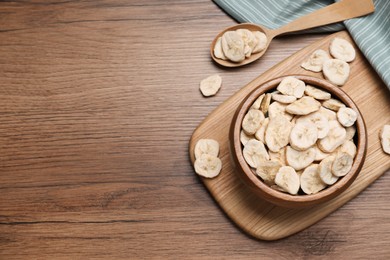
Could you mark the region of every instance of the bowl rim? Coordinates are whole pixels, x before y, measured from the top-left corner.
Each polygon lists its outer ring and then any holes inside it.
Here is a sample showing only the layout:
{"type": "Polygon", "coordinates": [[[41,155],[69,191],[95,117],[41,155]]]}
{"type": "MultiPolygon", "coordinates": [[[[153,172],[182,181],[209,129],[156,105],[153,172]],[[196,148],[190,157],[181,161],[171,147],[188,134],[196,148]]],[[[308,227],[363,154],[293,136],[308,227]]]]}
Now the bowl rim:
{"type": "Polygon", "coordinates": [[[323,79],[299,74],[286,75],[272,79],[263,83],[258,86],[246,96],[238,107],[232,121],[230,131],[230,145],[233,158],[236,168],[252,183],[246,183],[265,199],[275,204],[282,206],[307,206],[315,204],[319,202],[324,202],[338,195],[351,185],[358,175],[363,165],[367,147],[367,136],[365,124],[362,114],[354,102],[343,90],[323,79]],[[279,83],[285,78],[291,76],[304,81],[306,85],[312,85],[328,92],[332,94],[332,98],[337,98],[349,107],[353,109],[358,113],[358,117],[355,123],[356,127],[356,131],[355,138],[357,138],[357,150],[351,170],[334,184],[315,194],[305,195],[293,195],[275,190],[267,185],[257,177],[252,169],[246,162],[244,158],[240,139],[241,125],[243,118],[253,103],[260,95],[276,88],[279,83]]]}

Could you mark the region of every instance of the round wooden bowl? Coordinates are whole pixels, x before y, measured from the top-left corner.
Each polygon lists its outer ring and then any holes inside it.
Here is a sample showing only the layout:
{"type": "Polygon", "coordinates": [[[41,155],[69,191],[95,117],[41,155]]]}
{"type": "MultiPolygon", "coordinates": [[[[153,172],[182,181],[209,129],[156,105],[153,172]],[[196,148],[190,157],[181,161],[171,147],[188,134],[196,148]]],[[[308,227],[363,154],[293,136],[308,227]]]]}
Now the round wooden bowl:
{"type": "Polygon", "coordinates": [[[357,152],[351,169],[349,173],[340,179],[334,184],[315,194],[309,195],[292,195],[275,190],[271,188],[260,179],[246,162],[243,156],[243,149],[240,138],[241,125],[243,118],[255,100],[263,93],[273,91],[286,76],[280,77],[269,81],[261,85],[249,94],[246,97],[239,106],[236,111],[231,124],[229,136],[230,144],[230,150],[237,172],[242,180],[246,185],[246,187],[250,189],[261,198],[279,206],[291,208],[299,208],[313,206],[331,200],[347,189],[351,185],[358,175],[363,165],[366,153],[367,145],[367,136],[365,124],[362,115],[353,100],[341,89],[324,80],[313,77],[301,75],[287,75],[293,76],[309,84],[331,93],[333,97],[338,99],[358,113],[358,117],[355,123],[357,130],[354,137],[354,141],[357,147],[357,152]]]}

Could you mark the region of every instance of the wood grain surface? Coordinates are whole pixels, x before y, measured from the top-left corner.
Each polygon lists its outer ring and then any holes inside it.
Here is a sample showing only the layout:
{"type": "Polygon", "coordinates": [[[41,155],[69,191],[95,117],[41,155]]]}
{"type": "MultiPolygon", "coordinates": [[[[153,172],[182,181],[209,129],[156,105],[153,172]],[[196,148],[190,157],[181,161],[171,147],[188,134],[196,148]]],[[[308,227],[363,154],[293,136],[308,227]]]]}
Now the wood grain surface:
{"type": "Polygon", "coordinates": [[[283,259],[385,259],[390,257],[390,236],[389,175],[385,174],[353,200],[317,224],[291,237],[275,242],[264,242],[253,239],[242,232],[224,215],[193,171],[188,155],[188,142],[195,127],[216,107],[257,76],[301,48],[324,37],[324,35],[306,35],[277,38],[261,60],[241,69],[225,69],[215,65],[209,55],[209,45],[219,30],[236,23],[209,0],[167,1],[150,0],[76,1],[34,0],[30,1],[0,1],[0,170],[0,259],[283,259]],[[223,87],[215,97],[203,99],[198,88],[199,81],[212,73],[219,73],[223,78],[223,87]]]}

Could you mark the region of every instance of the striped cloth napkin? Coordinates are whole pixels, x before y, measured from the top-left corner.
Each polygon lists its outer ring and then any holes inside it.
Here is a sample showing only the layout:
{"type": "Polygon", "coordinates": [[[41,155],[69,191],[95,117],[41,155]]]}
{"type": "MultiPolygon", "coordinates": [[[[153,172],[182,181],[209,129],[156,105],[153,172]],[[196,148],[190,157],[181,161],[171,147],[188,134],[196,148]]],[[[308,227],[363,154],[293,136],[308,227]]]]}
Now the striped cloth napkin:
{"type": "MultiPolygon", "coordinates": [[[[330,32],[342,30],[346,28],[350,33],[357,45],[390,90],[390,0],[374,0],[375,8],[375,13],[367,16],[351,19],[346,21],[312,29],[304,32],[330,32]]],[[[271,29],[276,29],[304,15],[331,4],[334,3],[334,0],[245,0],[238,1],[234,0],[212,0],[220,7],[239,22],[247,22],[259,24],[271,29]]]]}

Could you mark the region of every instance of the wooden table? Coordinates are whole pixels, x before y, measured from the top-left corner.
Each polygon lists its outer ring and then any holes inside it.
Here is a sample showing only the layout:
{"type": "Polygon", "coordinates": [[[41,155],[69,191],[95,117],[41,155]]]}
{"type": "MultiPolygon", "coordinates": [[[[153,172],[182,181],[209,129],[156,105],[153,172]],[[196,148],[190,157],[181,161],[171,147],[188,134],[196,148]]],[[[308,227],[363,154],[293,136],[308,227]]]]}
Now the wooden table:
{"type": "Polygon", "coordinates": [[[274,242],[258,241],[241,232],[224,214],[210,196],[194,172],[188,157],[188,141],[194,129],[206,115],[239,89],[260,74],[301,48],[325,36],[323,35],[292,36],[276,39],[262,60],[240,69],[226,69],[216,66],[209,57],[209,45],[214,35],[221,29],[236,23],[210,1],[140,1],[74,1],[37,0],[33,1],[12,1],[0,3],[0,115],[0,259],[240,259],[330,259],[385,259],[390,257],[390,237],[389,174],[383,176],[356,198],[317,224],[291,237],[274,242]],[[199,80],[218,72],[223,78],[223,87],[215,97],[203,99],[198,88],[199,80]]]}

